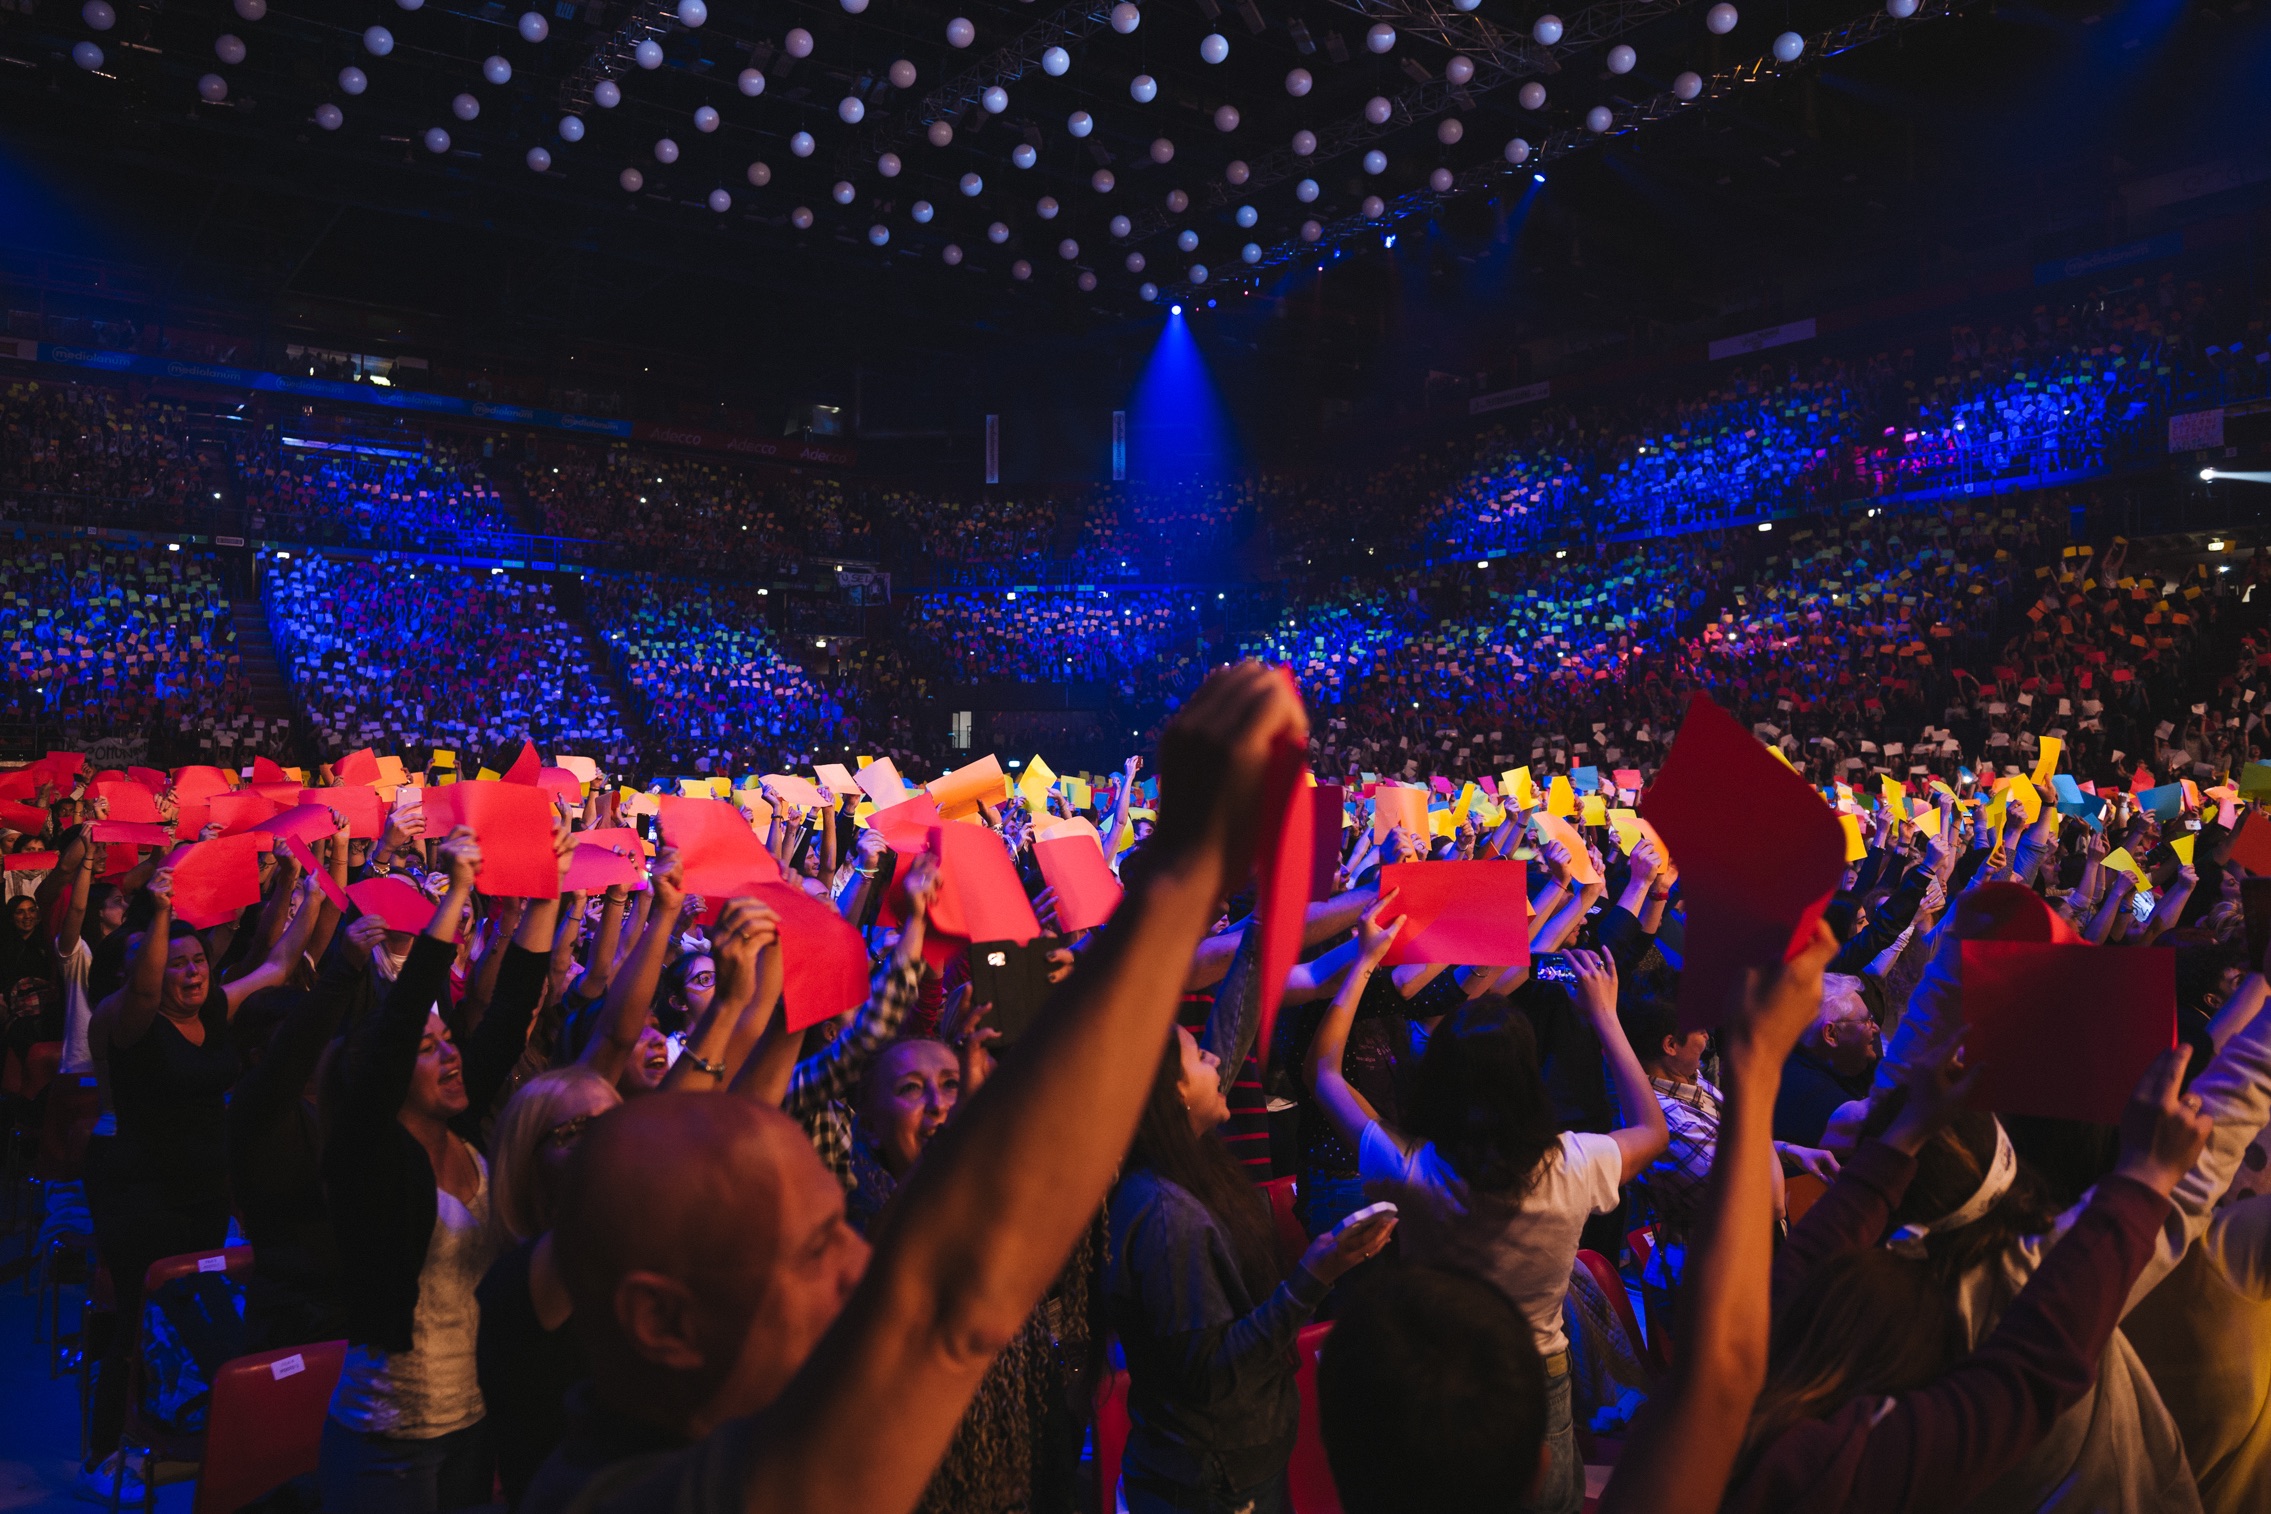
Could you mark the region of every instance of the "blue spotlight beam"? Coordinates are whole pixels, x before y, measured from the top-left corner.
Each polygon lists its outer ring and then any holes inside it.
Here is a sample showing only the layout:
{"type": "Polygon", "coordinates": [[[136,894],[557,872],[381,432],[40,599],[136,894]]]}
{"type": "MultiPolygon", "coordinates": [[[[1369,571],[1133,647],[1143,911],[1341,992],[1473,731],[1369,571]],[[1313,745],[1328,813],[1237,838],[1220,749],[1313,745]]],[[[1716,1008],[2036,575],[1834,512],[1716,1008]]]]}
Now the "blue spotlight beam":
{"type": "Polygon", "coordinates": [[[1228,419],[1189,324],[1179,303],[1172,306],[1138,384],[1131,404],[1131,478],[1143,481],[1210,481],[1229,477],[1236,467],[1228,419]]]}
{"type": "MultiPolygon", "coordinates": [[[[1880,8],[1849,24],[1811,36],[1801,57],[1786,65],[1769,54],[1707,77],[1695,101],[1682,101],[1668,90],[1617,112],[1607,132],[1597,134],[1584,127],[1568,127],[1547,137],[1519,167],[1494,161],[1468,168],[1444,195],[1422,189],[1395,197],[1376,221],[1354,213],[1326,222],[1316,243],[1289,240],[1266,247],[1257,263],[1229,276],[1227,282],[1259,285],[1259,275],[1310,257],[1327,257],[1356,236],[1375,233],[1409,215],[1427,212],[1451,198],[1519,176],[1536,177],[1543,164],[1589,148],[1603,139],[1623,136],[1670,117],[1731,99],[1744,91],[1916,25],[1955,16],[1977,0],[1926,0],[1910,18],[1894,18],[1880,8]]],[[[1163,296],[1188,297],[1189,284],[1163,284],[1163,296]]]]}

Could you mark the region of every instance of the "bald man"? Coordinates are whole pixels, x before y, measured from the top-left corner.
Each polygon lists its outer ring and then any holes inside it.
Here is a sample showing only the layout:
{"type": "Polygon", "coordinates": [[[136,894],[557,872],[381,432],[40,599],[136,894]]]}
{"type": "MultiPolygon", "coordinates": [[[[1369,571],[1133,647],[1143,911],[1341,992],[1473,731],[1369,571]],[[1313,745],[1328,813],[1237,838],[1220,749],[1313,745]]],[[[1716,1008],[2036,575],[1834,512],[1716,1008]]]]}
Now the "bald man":
{"type": "Polygon", "coordinates": [[[1250,662],[1214,674],[1163,736],[1161,825],[1139,856],[1119,911],[1019,1049],[939,1135],[897,1198],[874,1252],[845,1224],[842,1192],[793,1120],[729,1095],[659,1094],[595,1121],[571,1162],[554,1244],[594,1376],[572,1398],[569,1430],[521,1505],[529,1514],[692,1514],[731,1510],[902,1511],[913,1509],[989,1364],[1028,1317],[1102,1199],[1129,1140],[1177,1007],[1184,969],[1223,899],[1247,877],[1264,770],[1279,743],[1306,743],[1307,722],[1289,681],[1250,662]]]}

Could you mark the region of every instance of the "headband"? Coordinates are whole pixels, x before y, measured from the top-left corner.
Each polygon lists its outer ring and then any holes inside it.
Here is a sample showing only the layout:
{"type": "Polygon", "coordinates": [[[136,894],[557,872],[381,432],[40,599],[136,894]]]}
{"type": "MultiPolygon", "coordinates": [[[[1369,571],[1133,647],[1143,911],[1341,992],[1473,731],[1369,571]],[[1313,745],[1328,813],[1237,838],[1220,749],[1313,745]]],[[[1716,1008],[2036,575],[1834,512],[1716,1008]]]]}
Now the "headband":
{"type": "Polygon", "coordinates": [[[1886,1248],[1902,1256],[1920,1260],[1926,1255],[1925,1242],[1933,1235],[1960,1229],[1980,1220],[2010,1190],[2017,1173],[2017,1156],[2006,1132],[1998,1119],[1995,1123],[1996,1148],[1988,1170],[1975,1192],[1955,1209],[1932,1220],[1898,1227],[1885,1242],[1886,1248]]]}

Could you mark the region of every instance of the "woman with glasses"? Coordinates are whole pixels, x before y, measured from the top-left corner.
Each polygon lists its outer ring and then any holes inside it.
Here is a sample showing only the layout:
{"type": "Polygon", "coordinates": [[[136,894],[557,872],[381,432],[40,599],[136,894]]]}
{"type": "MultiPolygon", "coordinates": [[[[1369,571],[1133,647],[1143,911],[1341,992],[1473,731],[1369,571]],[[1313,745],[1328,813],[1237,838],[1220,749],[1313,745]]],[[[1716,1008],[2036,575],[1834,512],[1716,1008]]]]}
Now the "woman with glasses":
{"type": "Polygon", "coordinates": [[[507,1502],[517,1508],[528,1483],[563,1433],[566,1388],[588,1374],[570,1325],[571,1299],[553,1263],[550,1232],[562,1174],[572,1151],[591,1121],[623,1102],[615,1086],[589,1065],[577,1064],[541,1073],[515,1093],[500,1116],[492,1141],[492,1217],[512,1246],[493,1264],[477,1289],[480,1317],[476,1357],[479,1380],[507,1502]]]}

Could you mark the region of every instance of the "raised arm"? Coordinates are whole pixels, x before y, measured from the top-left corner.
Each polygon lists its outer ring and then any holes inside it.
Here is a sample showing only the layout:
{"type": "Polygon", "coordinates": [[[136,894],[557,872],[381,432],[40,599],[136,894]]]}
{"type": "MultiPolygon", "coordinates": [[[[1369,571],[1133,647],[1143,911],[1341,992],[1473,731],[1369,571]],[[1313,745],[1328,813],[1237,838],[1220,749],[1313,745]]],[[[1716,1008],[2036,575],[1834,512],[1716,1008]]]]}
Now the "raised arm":
{"type": "Polygon", "coordinates": [[[1669,1375],[1639,1422],[1600,1501],[1598,1514],[1716,1514],[1765,1376],[1770,1312],[1769,1273],[1774,1247],[1771,1124],[1783,1063],[1819,1009],[1822,973],[1838,944],[1826,923],[1804,953],[1775,972],[1751,972],[1739,1007],[1721,1035],[1724,1098],[1710,1181],[1691,1245],[1681,1301],[1680,1348],[1669,1375]]]}
{"type": "Polygon", "coordinates": [[[1305,1066],[1310,1087],[1338,1137],[1353,1151],[1360,1147],[1363,1129],[1379,1117],[1366,1098],[1345,1080],[1344,1069],[1345,1050],[1355,1012],[1373,973],[1399,933],[1405,917],[1398,916],[1382,925],[1378,917],[1394,906],[1396,891],[1387,893],[1373,914],[1360,919],[1358,953],[1310,1042],[1305,1066]]]}
{"type": "Polygon", "coordinates": [[[1156,1067],[1179,1000],[1179,978],[1157,965],[1187,961],[1219,903],[1247,877],[1264,773],[1278,744],[1305,743],[1307,724],[1289,680],[1250,662],[1215,674],[1183,708],[1161,742],[1166,783],[1159,823],[1120,908],[1021,1047],[944,1130],[895,1200],[896,1214],[851,1301],[771,1414],[742,1502],[750,1509],[911,1509],[995,1356],[1020,1328],[1102,1200],[1131,1136],[1151,1080],[1130,1070],[1156,1067]]]}
{"type": "Polygon", "coordinates": [[[1669,1148],[1669,1129],[1661,1105],[1624,1032],[1617,1013],[1618,981],[1614,962],[1608,953],[1573,950],[1566,955],[1576,976],[1576,1004],[1599,1040],[1611,1083],[1625,1124],[1610,1132],[1623,1158],[1620,1183],[1629,1183],[1669,1148]]]}
{"type": "Polygon", "coordinates": [[[664,1077],[664,1088],[705,1092],[727,1088],[756,1044],[779,998],[780,974],[771,973],[770,994],[764,993],[758,966],[760,952],[777,944],[779,916],[767,905],[751,897],[728,900],[711,934],[713,964],[718,978],[710,1005],[687,1037],[683,1051],[664,1077]]]}
{"type": "Polygon", "coordinates": [[[650,864],[650,905],[645,929],[628,959],[617,969],[608,988],[597,1031],[584,1049],[581,1060],[611,1084],[619,1078],[637,1047],[649,1013],[683,897],[683,867],[675,849],[665,849],[650,864]]]}
{"type": "Polygon", "coordinates": [[[159,1011],[169,950],[172,870],[161,866],[145,887],[155,906],[124,984],[118,995],[108,1038],[112,1045],[123,1047],[135,1044],[149,1029],[159,1011]]]}

